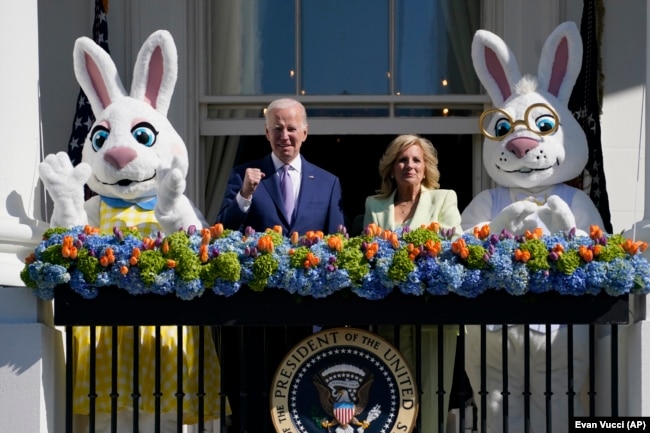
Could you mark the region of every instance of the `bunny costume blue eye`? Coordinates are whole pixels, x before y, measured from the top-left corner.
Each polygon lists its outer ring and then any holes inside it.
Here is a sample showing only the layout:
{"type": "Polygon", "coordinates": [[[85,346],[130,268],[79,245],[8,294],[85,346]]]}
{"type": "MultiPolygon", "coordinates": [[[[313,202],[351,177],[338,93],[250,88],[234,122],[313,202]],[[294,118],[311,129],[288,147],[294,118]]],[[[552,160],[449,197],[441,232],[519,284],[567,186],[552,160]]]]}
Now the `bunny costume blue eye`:
{"type": "Polygon", "coordinates": [[[99,151],[103,146],[110,134],[110,132],[107,128],[102,125],[98,125],[91,131],[91,142],[92,146],[95,151],[99,151]]]}
{"type": "Polygon", "coordinates": [[[158,133],[155,129],[150,123],[146,122],[141,122],[134,126],[131,131],[132,135],[138,143],[143,145],[147,147],[151,147],[155,144],[158,133]]]}
{"type": "Polygon", "coordinates": [[[509,119],[503,118],[497,121],[494,128],[494,136],[497,137],[501,137],[506,135],[511,132],[512,127],[512,123],[509,119]]]}
{"type": "Polygon", "coordinates": [[[541,133],[546,132],[553,130],[556,126],[556,118],[552,115],[544,115],[536,118],[535,124],[541,133]]]}

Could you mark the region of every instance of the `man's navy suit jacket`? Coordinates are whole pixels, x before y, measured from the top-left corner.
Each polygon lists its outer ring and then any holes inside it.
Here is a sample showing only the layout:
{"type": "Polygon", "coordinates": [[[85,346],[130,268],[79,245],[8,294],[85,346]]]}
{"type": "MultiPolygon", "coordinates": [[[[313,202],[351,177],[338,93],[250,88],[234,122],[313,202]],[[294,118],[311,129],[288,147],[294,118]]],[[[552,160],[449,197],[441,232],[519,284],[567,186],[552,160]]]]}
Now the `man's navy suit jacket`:
{"type": "Polygon", "coordinates": [[[264,158],[246,163],[234,168],[229,178],[226,192],[217,219],[226,229],[243,230],[249,226],[259,232],[280,224],[286,237],[296,230],[301,236],[310,230],[320,230],[326,234],[335,233],[340,225],[345,224],[342,202],[341,186],[338,177],[306,161],[302,155],[302,168],[300,189],[292,221],[288,222],[284,209],[278,177],[270,154],[264,158]],[[237,204],[236,197],[242,186],[245,170],[250,167],[260,169],[265,175],[253,194],[251,205],[247,213],[242,212],[237,204]]]}

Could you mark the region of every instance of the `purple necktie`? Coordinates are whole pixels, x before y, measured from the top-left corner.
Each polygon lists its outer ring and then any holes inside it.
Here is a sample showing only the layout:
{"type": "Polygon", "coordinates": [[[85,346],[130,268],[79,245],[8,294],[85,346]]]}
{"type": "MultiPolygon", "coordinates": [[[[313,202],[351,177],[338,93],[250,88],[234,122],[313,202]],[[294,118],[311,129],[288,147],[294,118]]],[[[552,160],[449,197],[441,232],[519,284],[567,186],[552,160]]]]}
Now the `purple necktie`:
{"type": "Polygon", "coordinates": [[[289,172],[290,166],[288,165],[284,165],[280,174],[280,182],[282,195],[284,203],[285,210],[287,217],[288,221],[291,222],[292,216],[294,209],[294,204],[295,200],[294,196],[293,185],[289,172]]]}

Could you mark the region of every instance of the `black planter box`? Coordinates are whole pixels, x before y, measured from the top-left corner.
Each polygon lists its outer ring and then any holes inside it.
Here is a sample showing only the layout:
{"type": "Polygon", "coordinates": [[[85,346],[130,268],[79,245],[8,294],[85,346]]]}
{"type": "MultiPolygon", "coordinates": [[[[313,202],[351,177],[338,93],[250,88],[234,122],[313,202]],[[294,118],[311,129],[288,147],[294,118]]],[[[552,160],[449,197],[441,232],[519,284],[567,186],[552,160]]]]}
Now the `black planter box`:
{"type": "Polygon", "coordinates": [[[206,291],[201,297],[187,301],[172,295],[131,295],[125,290],[112,287],[100,288],[97,298],[86,300],[66,286],[60,286],[55,289],[54,310],[55,325],[290,325],[329,325],[430,324],[621,324],[629,322],[629,295],[614,297],[606,294],[574,296],[552,292],[514,296],[498,290],[489,291],[471,299],[452,294],[443,296],[420,296],[406,295],[396,290],[382,300],[368,300],[346,290],[324,298],[300,297],[279,289],[268,288],[261,292],[255,292],[245,287],[229,298],[206,291]]]}

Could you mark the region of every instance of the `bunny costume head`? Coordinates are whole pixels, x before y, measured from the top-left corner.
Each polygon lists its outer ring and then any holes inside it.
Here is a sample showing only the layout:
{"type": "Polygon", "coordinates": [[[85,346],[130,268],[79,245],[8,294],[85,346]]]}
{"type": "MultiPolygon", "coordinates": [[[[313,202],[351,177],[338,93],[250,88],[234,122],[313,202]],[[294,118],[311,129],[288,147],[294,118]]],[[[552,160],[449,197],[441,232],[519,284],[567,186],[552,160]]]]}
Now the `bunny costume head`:
{"type": "Polygon", "coordinates": [[[482,192],[470,203],[463,213],[463,228],[469,230],[488,223],[493,233],[506,229],[516,234],[539,227],[551,233],[574,228],[587,233],[591,224],[603,225],[598,212],[586,193],[563,184],[582,174],[588,158],[588,144],[583,130],[568,108],[568,101],[581,67],[582,43],[577,27],[573,22],[565,22],[557,27],[547,39],[543,47],[536,76],[522,76],[513,53],[501,38],[485,29],[477,31],[472,42],[472,59],[476,73],[492,100],[494,108],[484,112],[480,119],[481,131],[484,135],[483,150],[483,161],[486,171],[499,188],[482,192]]]}
{"type": "Polygon", "coordinates": [[[475,69],[494,105],[500,109],[483,122],[485,128],[494,138],[486,136],[483,149],[483,159],[486,170],[493,180],[502,186],[527,188],[551,185],[571,180],[580,174],[587,162],[588,154],[587,140],[580,126],[567,107],[570,95],[581,67],[582,47],[580,36],[574,23],[566,22],[558,27],[546,40],[539,63],[537,77],[528,76],[522,77],[514,55],[503,40],[484,30],[477,31],[472,46],[472,57],[475,69]],[[518,120],[526,122],[517,124],[518,120]]]}
{"type": "Polygon", "coordinates": [[[86,38],[77,39],[74,51],[74,66],[75,74],[96,115],[96,120],[87,138],[82,154],[82,161],[90,165],[92,174],[88,180],[89,187],[98,194],[130,200],[156,196],[158,189],[158,170],[170,168],[174,156],[184,163],[181,167],[183,178],[187,173],[188,154],[185,144],[166,117],[177,76],[177,52],[171,36],[165,31],[158,31],[148,38],[138,54],[130,95],[125,91],[113,62],[104,50],[98,49],[94,42],[86,38]]]}
{"type": "Polygon", "coordinates": [[[199,227],[206,226],[204,218],[194,207],[184,194],[188,169],[188,154],[185,144],[167,118],[167,114],[177,77],[177,54],[175,44],[169,32],[160,29],[149,36],[138,53],[130,93],[126,92],[110,55],[89,38],[83,37],[76,41],[73,54],[75,75],[90,103],[96,118],[84,145],[81,164],[73,168],[66,154],[48,155],[39,168],[41,177],[52,198],[54,206],[51,225],[67,227],[86,224],[99,227],[102,202],[121,206],[147,203],[148,208],[155,211],[155,219],[166,234],[193,225],[199,227]],[[84,182],[99,195],[83,203],[83,186],[84,182]]]}

